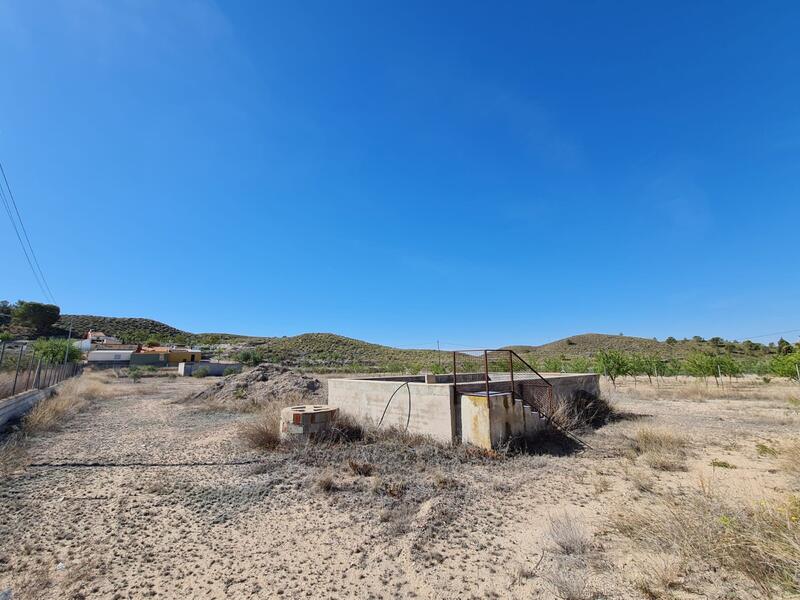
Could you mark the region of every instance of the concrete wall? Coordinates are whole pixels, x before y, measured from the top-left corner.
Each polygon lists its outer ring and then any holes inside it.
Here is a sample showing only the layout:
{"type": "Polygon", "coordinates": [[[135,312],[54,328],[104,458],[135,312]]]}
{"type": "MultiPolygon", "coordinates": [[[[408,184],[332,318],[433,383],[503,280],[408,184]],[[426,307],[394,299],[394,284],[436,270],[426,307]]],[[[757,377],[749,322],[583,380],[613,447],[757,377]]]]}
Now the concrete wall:
{"type": "Polygon", "coordinates": [[[181,362],[178,366],[178,374],[182,376],[190,376],[195,371],[201,368],[207,369],[209,376],[221,376],[225,374],[225,370],[229,368],[236,369],[237,372],[241,371],[242,365],[238,363],[234,363],[210,362],[205,361],[201,362],[181,362]]]}
{"type": "Polygon", "coordinates": [[[404,429],[408,418],[409,391],[411,396],[411,415],[408,428],[410,432],[431,436],[440,441],[448,443],[453,442],[455,422],[453,407],[453,393],[452,386],[448,384],[428,384],[415,382],[407,383],[408,387],[396,381],[343,379],[329,379],[328,384],[328,404],[356,418],[377,424],[392,394],[396,392],[383,420],[383,426],[396,426],[404,429]]]}
{"type": "Polygon", "coordinates": [[[42,400],[51,396],[57,386],[53,386],[40,390],[32,390],[20,393],[6,399],[0,400],[0,430],[4,428],[8,423],[20,418],[32,408],[37,403],[42,400]]]}
{"type": "MultiPolygon", "coordinates": [[[[445,442],[464,440],[485,447],[495,447],[510,435],[533,436],[545,426],[538,413],[518,401],[503,403],[502,397],[510,398],[511,379],[502,380],[502,374],[494,374],[490,384],[490,392],[500,392],[499,397],[491,393],[490,401],[486,401],[484,381],[461,381],[460,375],[456,395],[452,383],[420,383],[421,376],[366,379],[329,379],[328,384],[328,404],[356,418],[377,424],[390,397],[395,393],[383,422],[384,426],[395,426],[405,428],[408,417],[408,394],[411,393],[411,415],[409,426],[410,432],[428,435],[445,442]],[[473,418],[478,420],[474,434],[469,431],[473,418]]],[[[553,400],[574,400],[582,394],[599,395],[599,374],[553,374],[545,375],[553,387],[553,400]]],[[[515,380],[518,393],[523,382],[515,380]]]]}
{"type": "Polygon", "coordinates": [[[514,400],[511,394],[491,392],[487,398],[487,394],[461,395],[461,438],[463,442],[487,449],[498,448],[512,438],[532,439],[546,427],[546,421],[537,412],[533,411],[520,400],[514,400]]]}

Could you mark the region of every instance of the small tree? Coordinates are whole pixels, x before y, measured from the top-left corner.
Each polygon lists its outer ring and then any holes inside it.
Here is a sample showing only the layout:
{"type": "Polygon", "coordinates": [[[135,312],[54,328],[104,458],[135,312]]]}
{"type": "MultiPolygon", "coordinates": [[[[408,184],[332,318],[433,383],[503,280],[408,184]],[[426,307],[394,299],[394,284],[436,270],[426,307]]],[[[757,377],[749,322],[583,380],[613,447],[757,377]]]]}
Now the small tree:
{"type": "Polygon", "coordinates": [[[263,354],[258,350],[244,350],[237,352],[234,356],[235,360],[249,366],[255,366],[263,362],[263,354]]]}
{"type": "Polygon", "coordinates": [[[616,388],[616,381],[617,377],[629,374],[630,370],[630,362],[628,356],[619,351],[613,350],[600,350],[595,357],[596,365],[596,372],[604,374],[610,378],[616,388]]]}
{"type": "Polygon", "coordinates": [[[786,339],[780,338],[778,342],[778,354],[784,355],[793,353],[794,348],[786,339]]]}
{"type": "Polygon", "coordinates": [[[132,383],[136,383],[141,379],[143,375],[143,370],[135,366],[128,369],[128,377],[134,382],[132,383]]]}
{"type": "Polygon", "coordinates": [[[147,338],[144,344],[149,347],[154,347],[162,345],[162,340],[157,336],[151,333],[147,338]]]}
{"type": "Polygon", "coordinates": [[[672,337],[674,336],[670,336],[665,339],[667,344],[672,345],[676,344],[677,342],[676,338],[672,337]]]}
{"type": "Polygon", "coordinates": [[[694,352],[687,357],[685,361],[685,367],[687,372],[693,376],[705,379],[709,376],[714,376],[715,380],[717,379],[717,374],[715,358],[712,356],[703,352],[694,352]]]}
{"type": "Polygon", "coordinates": [[[19,301],[12,311],[12,323],[26,327],[30,327],[34,329],[36,334],[40,335],[48,331],[53,324],[59,319],[60,313],[60,308],[56,305],[33,302],[19,301]]]}
{"type": "Polygon", "coordinates": [[[49,363],[59,363],[63,362],[66,356],[67,362],[73,362],[79,360],[81,356],[80,350],[70,341],[66,339],[51,339],[39,338],[33,344],[33,350],[45,361],[49,363]]]}

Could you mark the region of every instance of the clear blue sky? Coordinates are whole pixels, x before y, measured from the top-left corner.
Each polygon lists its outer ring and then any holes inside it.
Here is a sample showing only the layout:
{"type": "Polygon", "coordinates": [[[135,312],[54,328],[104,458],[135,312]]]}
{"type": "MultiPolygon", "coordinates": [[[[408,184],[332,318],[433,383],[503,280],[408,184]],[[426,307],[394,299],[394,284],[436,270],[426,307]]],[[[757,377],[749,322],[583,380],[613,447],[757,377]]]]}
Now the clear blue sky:
{"type": "MultiPolygon", "coordinates": [[[[800,4],[793,2],[358,2],[34,2],[7,0],[0,3],[0,155],[40,262],[63,312],[152,317],[185,329],[275,336],[322,330],[398,346],[531,344],[583,332],[740,338],[800,328],[800,4]]],[[[2,213],[0,298],[43,299],[2,213]]]]}

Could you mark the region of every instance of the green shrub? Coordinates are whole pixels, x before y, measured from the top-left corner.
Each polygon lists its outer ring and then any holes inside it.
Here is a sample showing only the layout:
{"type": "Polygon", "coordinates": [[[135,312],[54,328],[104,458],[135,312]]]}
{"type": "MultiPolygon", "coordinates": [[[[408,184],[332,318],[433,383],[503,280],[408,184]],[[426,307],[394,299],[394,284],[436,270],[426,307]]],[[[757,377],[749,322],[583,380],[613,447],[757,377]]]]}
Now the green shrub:
{"type": "Polygon", "coordinates": [[[141,378],[143,373],[141,368],[135,366],[128,369],[128,377],[136,384],[141,378]]]}
{"type": "Polygon", "coordinates": [[[59,363],[63,362],[66,356],[67,362],[73,362],[81,359],[81,353],[71,340],[63,339],[49,339],[39,338],[33,344],[33,348],[37,355],[49,363],[59,363]]]}
{"type": "Polygon", "coordinates": [[[204,367],[200,367],[202,368],[197,369],[192,372],[192,377],[201,378],[208,376],[209,372],[208,368],[204,367]]]}
{"type": "Polygon", "coordinates": [[[800,365],[800,353],[795,352],[774,357],[770,363],[770,371],[774,374],[781,377],[785,377],[793,379],[798,379],[798,368],[800,365]]]}
{"type": "Polygon", "coordinates": [[[223,376],[228,376],[236,374],[240,371],[237,367],[226,367],[223,372],[223,376]]]}
{"type": "Polygon", "coordinates": [[[243,350],[234,354],[234,359],[239,362],[248,366],[255,366],[263,362],[263,354],[258,350],[252,349],[254,350],[243,350]]]}

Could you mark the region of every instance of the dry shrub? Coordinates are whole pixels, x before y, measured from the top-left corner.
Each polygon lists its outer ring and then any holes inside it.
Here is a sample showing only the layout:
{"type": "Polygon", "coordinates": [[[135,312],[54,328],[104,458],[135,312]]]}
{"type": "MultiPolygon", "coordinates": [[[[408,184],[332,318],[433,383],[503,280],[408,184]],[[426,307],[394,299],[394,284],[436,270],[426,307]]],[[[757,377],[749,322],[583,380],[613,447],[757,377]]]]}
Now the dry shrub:
{"type": "Polygon", "coordinates": [[[325,493],[330,493],[338,489],[333,474],[328,471],[319,476],[316,480],[314,484],[315,488],[319,491],[325,493]]]}
{"type": "Polygon", "coordinates": [[[238,429],[238,435],[249,448],[256,450],[273,450],[279,447],[281,443],[279,425],[279,414],[276,416],[273,411],[265,410],[258,417],[251,421],[240,425],[238,429]]]}
{"type": "Polygon", "coordinates": [[[687,439],[669,430],[646,427],[638,430],[630,441],[630,446],[635,455],[641,457],[648,466],[656,470],[671,471],[685,470],[686,449],[688,445],[687,439]]]}
{"type": "Polygon", "coordinates": [[[579,394],[577,398],[568,400],[562,399],[555,400],[555,405],[550,412],[550,419],[555,425],[564,430],[571,431],[585,429],[589,427],[598,427],[606,423],[614,413],[614,409],[610,402],[604,398],[585,393],[579,394]]]}
{"type": "Polygon", "coordinates": [[[583,559],[573,557],[559,557],[554,566],[543,578],[549,583],[555,596],[563,600],[587,600],[594,597],[589,587],[589,574],[588,567],[583,559]]]}
{"type": "Polygon", "coordinates": [[[372,475],[375,466],[370,463],[366,462],[362,462],[354,459],[348,459],[348,465],[350,469],[354,474],[362,476],[368,476],[372,475]]]}
{"type": "Polygon", "coordinates": [[[636,490],[640,492],[652,492],[655,487],[655,482],[652,477],[642,470],[632,470],[626,472],[627,479],[631,482],[636,490]]]}
{"type": "Polygon", "coordinates": [[[550,515],[548,518],[548,533],[550,538],[563,554],[572,555],[578,555],[585,554],[591,546],[592,536],[582,521],[574,515],[565,512],[557,515],[550,515]]]}
{"type": "Polygon", "coordinates": [[[749,506],[724,502],[712,494],[693,493],[689,495],[673,496],[645,505],[627,506],[612,518],[613,526],[622,534],[636,541],[648,550],[665,551],[681,556],[685,559],[718,564],[747,576],[767,595],[777,591],[800,594],[800,498],[793,496],[781,504],[765,501],[749,506]]]}
{"type": "Polygon", "coordinates": [[[679,556],[658,552],[649,554],[637,563],[637,572],[633,578],[633,582],[636,588],[643,593],[646,597],[654,599],[667,598],[671,595],[671,590],[677,586],[679,582],[684,569],[684,562],[679,556]]]}
{"type": "Polygon", "coordinates": [[[67,420],[85,408],[92,402],[113,397],[115,393],[107,383],[100,377],[92,373],[88,373],[81,376],[67,380],[59,386],[54,395],[37,403],[23,419],[23,429],[26,433],[31,434],[55,430],[67,420]]]}

